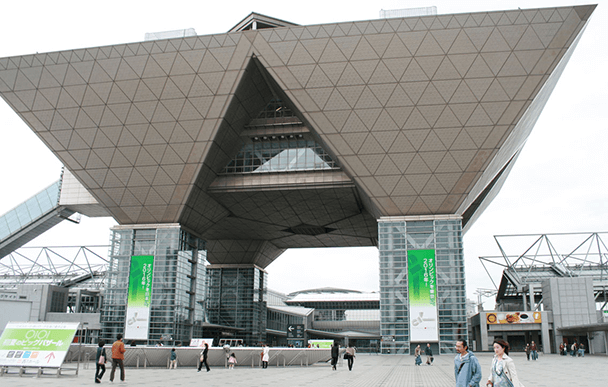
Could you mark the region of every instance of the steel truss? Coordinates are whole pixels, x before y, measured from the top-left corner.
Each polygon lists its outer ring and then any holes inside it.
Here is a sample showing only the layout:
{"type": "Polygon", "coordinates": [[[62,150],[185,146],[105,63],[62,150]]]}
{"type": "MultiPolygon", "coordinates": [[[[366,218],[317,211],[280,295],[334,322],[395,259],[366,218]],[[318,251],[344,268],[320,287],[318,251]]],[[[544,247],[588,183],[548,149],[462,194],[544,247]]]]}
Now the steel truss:
{"type": "Polygon", "coordinates": [[[500,235],[494,237],[502,255],[496,256],[479,257],[480,261],[497,290],[496,300],[498,304],[512,300],[523,300],[531,291],[535,294],[529,299],[538,300],[531,308],[538,309],[543,299],[536,299],[536,295],[542,297],[541,281],[554,277],[592,277],[594,285],[594,294],[596,302],[602,303],[601,309],[607,308],[608,300],[607,294],[608,282],[608,247],[604,240],[608,238],[608,232],[588,232],[586,233],[522,234],[518,235],[500,235]],[[503,268],[503,274],[499,286],[494,281],[486,264],[498,265],[503,268]],[[514,251],[525,252],[513,255],[514,251]]]}
{"type": "Polygon", "coordinates": [[[64,246],[42,247],[24,247],[17,250],[0,260],[0,288],[12,288],[19,284],[48,284],[60,286],[101,290],[104,286],[109,259],[108,260],[109,245],[97,245],[93,246],[64,246]]]}

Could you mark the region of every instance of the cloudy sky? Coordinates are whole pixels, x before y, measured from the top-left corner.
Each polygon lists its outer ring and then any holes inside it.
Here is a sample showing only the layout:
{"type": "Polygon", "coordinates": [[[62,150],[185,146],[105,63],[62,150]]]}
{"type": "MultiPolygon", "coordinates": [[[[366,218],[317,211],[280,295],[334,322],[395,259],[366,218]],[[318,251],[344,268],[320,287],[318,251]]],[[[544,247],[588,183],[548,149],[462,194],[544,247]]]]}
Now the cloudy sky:
{"type": "MultiPolygon", "coordinates": [[[[464,238],[467,282],[467,292],[471,299],[476,288],[491,288],[492,284],[477,257],[500,254],[492,236],[510,234],[607,231],[608,209],[608,73],[605,69],[608,61],[608,0],[600,1],[587,29],[501,192],[464,238]]],[[[304,25],[378,18],[380,9],[392,9],[437,6],[439,14],[575,5],[590,3],[577,0],[475,1],[330,1],[274,2],[229,1],[219,2],[173,0],[165,2],[110,0],[96,2],[36,0],[3,4],[3,21],[0,25],[0,57],[142,41],[145,33],[192,28],[200,35],[225,32],[253,11],[304,25]]],[[[378,291],[378,252],[376,248],[336,248],[311,250],[291,249],[268,267],[269,287],[286,293],[301,289],[330,286],[372,291],[378,291]]],[[[5,102],[0,101],[0,214],[4,213],[57,180],[62,165],[5,102]]],[[[107,244],[113,219],[89,219],[84,218],[79,226],[65,222],[30,243],[29,246],[63,246],[107,244]]]]}

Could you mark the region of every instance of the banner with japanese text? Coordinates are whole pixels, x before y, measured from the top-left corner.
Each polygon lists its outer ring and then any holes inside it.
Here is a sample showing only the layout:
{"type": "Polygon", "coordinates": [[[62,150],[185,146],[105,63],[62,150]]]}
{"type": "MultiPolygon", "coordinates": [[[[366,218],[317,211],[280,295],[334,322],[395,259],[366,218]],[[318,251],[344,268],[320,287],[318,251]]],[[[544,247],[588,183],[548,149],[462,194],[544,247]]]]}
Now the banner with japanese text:
{"type": "Polygon", "coordinates": [[[423,250],[408,250],[408,281],[410,324],[410,342],[438,342],[438,337],[437,286],[436,265],[435,258],[435,250],[429,249],[423,250]]]}
{"type": "Polygon", "coordinates": [[[148,334],[152,288],[154,256],[147,256],[132,256],[130,264],[127,304],[127,308],[124,339],[133,339],[148,340],[148,334]]]}
{"type": "Polygon", "coordinates": [[[48,367],[61,367],[71,343],[80,323],[42,322],[8,322],[0,338],[0,366],[48,367]]]}

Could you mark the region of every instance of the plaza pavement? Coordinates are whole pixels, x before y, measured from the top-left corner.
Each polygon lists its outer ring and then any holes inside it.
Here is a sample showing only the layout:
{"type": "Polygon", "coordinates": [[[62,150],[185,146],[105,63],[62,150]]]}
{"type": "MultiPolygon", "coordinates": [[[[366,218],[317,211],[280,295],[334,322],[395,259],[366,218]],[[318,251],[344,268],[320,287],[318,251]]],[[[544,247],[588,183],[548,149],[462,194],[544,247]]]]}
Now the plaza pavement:
{"type": "MultiPolygon", "coordinates": [[[[434,366],[414,366],[414,356],[400,356],[359,354],[355,361],[353,371],[349,372],[346,362],[339,364],[337,371],[332,371],[329,364],[318,364],[307,367],[294,366],[284,367],[270,366],[266,369],[238,366],[233,370],[216,367],[209,372],[203,371],[199,373],[193,368],[180,368],[173,370],[154,368],[126,368],[126,383],[120,382],[118,371],[114,383],[109,382],[110,366],[103,378],[102,385],[112,384],[130,386],[252,386],[311,386],[315,387],[332,386],[358,387],[363,386],[393,386],[434,387],[454,386],[453,363],[453,356],[448,355],[436,356],[434,366]]],[[[569,356],[541,355],[538,361],[526,361],[525,354],[517,353],[513,356],[520,379],[526,387],[573,386],[579,387],[592,386],[608,386],[608,356],[587,356],[583,358],[573,358],[569,356]]],[[[44,375],[40,378],[29,376],[20,377],[13,374],[0,377],[0,387],[67,387],[93,384],[95,366],[91,363],[87,369],[81,368],[78,376],[69,375],[58,378],[44,375]]],[[[482,387],[488,377],[492,357],[490,353],[477,354],[483,371],[482,387]]]]}

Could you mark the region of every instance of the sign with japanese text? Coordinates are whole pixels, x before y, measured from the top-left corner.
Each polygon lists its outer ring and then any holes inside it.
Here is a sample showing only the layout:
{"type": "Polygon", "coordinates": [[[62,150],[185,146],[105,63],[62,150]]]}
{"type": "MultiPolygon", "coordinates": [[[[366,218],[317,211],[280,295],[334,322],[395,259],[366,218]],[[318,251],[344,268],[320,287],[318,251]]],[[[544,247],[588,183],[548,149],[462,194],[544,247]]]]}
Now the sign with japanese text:
{"type": "Polygon", "coordinates": [[[429,249],[423,250],[410,250],[407,252],[408,256],[408,281],[410,324],[410,340],[413,342],[434,342],[438,341],[438,323],[437,300],[437,282],[435,256],[435,250],[429,249]]]}
{"type": "Polygon", "coordinates": [[[125,339],[133,339],[148,340],[148,334],[152,288],[153,270],[154,256],[132,256],[130,266],[128,290],[127,307],[125,326],[125,339]]]}
{"type": "Polygon", "coordinates": [[[80,323],[42,322],[8,322],[0,338],[0,366],[50,367],[61,367],[61,366],[80,323]]]}

